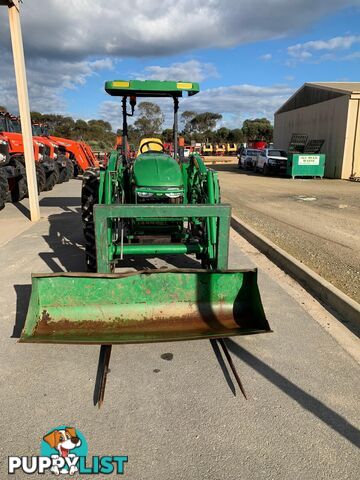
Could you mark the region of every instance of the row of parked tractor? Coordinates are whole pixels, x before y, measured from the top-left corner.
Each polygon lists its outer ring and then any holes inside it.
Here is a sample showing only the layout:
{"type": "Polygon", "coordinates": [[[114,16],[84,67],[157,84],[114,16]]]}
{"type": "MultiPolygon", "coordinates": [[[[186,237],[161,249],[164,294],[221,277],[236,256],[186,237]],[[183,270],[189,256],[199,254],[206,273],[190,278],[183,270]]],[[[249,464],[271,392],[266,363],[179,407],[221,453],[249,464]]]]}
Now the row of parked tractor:
{"type": "MultiPolygon", "coordinates": [[[[88,144],[84,142],[54,136],[49,134],[49,130],[46,125],[33,123],[32,128],[34,156],[37,180],[38,192],[52,190],[56,184],[66,182],[78,175],[88,168],[98,166],[98,161],[88,144]]],[[[20,119],[7,112],[0,112],[0,210],[4,208],[6,202],[17,202],[26,197],[28,193],[24,154],[24,147],[20,119]]]]}
{"type": "MultiPolygon", "coordinates": [[[[236,155],[239,146],[235,143],[225,143],[221,144],[203,143],[196,143],[192,145],[181,145],[180,141],[182,137],[179,137],[179,146],[184,146],[184,156],[187,157],[192,153],[197,153],[203,156],[236,156],[236,155]]],[[[164,142],[164,150],[170,154],[173,154],[173,144],[164,142]]]]}
{"type": "Polygon", "coordinates": [[[245,148],[245,147],[257,149],[262,149],[267,147],[267,142],[258,140],[253,141],[248,141],[248,144],[240,143],[196,143],[193,145],[184,147],[184,155],[185,157],[190,155],[190,153],[197,153],[203,156],[236,156],[241,148],[245,148]]]}

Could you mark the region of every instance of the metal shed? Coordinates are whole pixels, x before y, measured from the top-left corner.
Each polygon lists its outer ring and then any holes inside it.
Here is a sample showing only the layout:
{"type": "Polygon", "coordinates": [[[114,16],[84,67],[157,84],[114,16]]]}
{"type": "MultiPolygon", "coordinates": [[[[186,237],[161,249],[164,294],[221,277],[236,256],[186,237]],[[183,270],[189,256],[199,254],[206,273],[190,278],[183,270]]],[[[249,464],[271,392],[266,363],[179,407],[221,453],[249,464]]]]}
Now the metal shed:
{"type": "Polygon", "coordinates": [[[317,82],[315,83],[306,83],[289,98],[275,114],[274,135],[274,145],[278,148],[287,149],[292,133],[298,133],[307,134],[310,139],[325,139],[322,151],[326,156],[325,176],[329,178],[337,178],[348,179],[352,177],[360,177],[360,82],[317,82]]]}

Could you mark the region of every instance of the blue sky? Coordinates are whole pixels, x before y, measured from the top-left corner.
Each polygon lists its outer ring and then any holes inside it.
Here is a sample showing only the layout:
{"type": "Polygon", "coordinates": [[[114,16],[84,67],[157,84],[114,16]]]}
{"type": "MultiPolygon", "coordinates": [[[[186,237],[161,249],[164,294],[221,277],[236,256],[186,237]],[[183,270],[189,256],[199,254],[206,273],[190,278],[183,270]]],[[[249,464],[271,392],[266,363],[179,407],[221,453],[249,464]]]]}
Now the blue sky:
{"type": "MultiPolygon", "coordinates": [[[[244,119],[265,116],[272,120],[274,111],[298,88],[306,81],[360,81],[360,1],[330,0],[313,2],[306,0],[271,0],[265,1],[233,0],[213,1],[159,0],[159,11],[163,12],[154,19],[153,3],[146,0],[134,0],[133,7],[126,10],[124,2],[115,2],[111,12],[105,8],[106,1],[82,0],[82,7],[89,5],[89,12],[80,11],[76,20],[79,2],[67,0],[68,10],[64,10],[64,3],[59,0],[37,0],[38,11],[25,0],[22,13],[22,19],[32,108],[42,111],[65,113],[84,119],[103,117],[110,120],[115,128],[119,125],[119,102],[106,95],[103,89],[104,80],[119,78],[151,78],[200,81],[202,94],[182,102],[182,110],[215,111],[223,114],[222,124],[233,128],[241,125],[244,119]],[[48,42],[43,40],[48,32],[48,42]]],[[[0,103],[16,110],[16,100],[13,89],[13,72],[11,68],[0,67],[0,103]]],[[[7,20],[5,13],[0,11],[0,30],[5,31],[0,38],[0,53],[9,57],[11,50],[6,36],[7,20]]]]}

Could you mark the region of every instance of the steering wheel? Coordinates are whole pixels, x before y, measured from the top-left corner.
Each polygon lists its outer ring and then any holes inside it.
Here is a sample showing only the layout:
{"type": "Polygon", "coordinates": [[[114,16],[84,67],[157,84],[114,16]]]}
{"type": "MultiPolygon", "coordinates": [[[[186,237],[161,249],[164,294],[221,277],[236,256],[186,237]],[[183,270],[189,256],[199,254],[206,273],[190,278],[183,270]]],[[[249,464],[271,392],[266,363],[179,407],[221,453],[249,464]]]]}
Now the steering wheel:
{"type": "Polygon", "coordinates": [[[140,153],[147,153],[145,152],[143,152],[144,147],[147,146],[148,146],[148,148],[147,152],[151,152],[152,151],[158,152],[158,150],[153,150],[150,148],[150,144],[155,144],[160,146],[162,150],[160,151],[163,153],[165,152],[163,144],[159,141],[154,140],[150,140],[143,143],[140,148],[140,153]]]}

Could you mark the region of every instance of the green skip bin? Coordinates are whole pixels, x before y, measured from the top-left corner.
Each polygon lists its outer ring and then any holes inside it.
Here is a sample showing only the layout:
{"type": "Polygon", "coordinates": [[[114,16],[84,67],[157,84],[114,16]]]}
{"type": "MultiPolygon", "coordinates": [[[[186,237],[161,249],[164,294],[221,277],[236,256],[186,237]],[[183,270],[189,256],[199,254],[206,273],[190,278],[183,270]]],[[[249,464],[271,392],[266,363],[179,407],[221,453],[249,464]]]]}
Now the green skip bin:
{"type": "Polygon", "coordinates": [[[97,274],[73,273],[34,275],[32,281],[32,291],[28,313],[20,342],[86,344],[119,344],[200,339],[269,332],[270,328],[265,316],[257,284],[257,270],[215,271],[176,269],[178,270],[154,270],[113,274],[97,274]]]}

